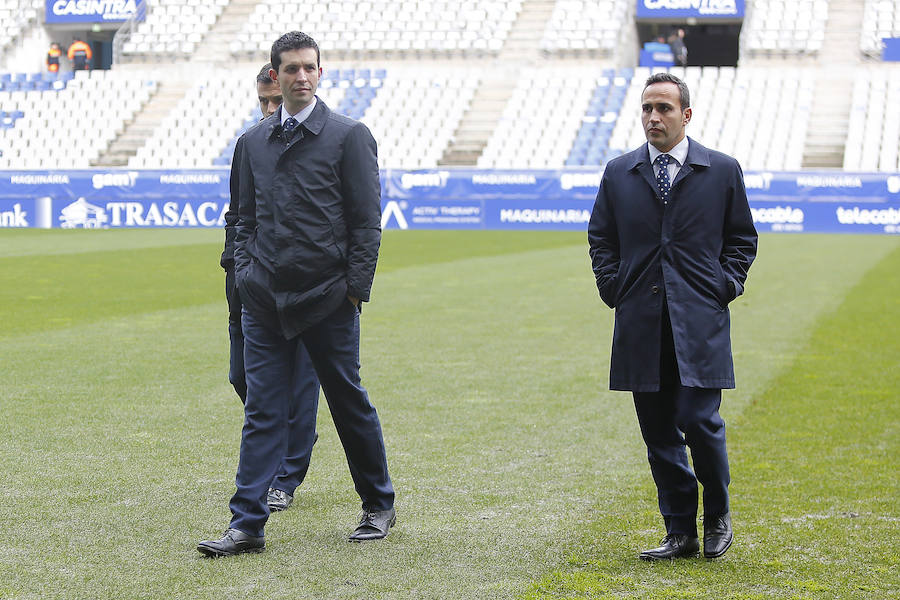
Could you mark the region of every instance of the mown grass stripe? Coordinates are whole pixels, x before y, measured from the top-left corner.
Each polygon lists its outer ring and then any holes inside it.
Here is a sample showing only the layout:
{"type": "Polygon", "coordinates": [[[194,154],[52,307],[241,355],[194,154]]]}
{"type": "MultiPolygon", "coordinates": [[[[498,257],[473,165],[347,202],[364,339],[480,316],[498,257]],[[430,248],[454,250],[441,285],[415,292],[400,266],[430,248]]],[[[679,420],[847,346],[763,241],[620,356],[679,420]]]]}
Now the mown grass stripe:
{"type": "MultiPolygon", "coordinates": [[[[569,549],[584,562],[584,533],[610,536],[609,548],[623,546],[622,564],[633,562],[633,551],[658,536],[659,526],[641,443],[628,396],[605,391],[612,314],[599,303],[591,276],[583,234],[520,235],[492,232],[387,232],[372,302],[363,313],[362,377],[381,415],[400,509],[400,523],[383,544],[349,546],[345,540],[359,505],[325,404],[320,407],[318,440],[307,480],[293,508],[270,521],[266,554],[229,561],[202,561],[193,547],[201,536],[215,535],[226,525],[242,418],[240,404],[227,382],[227,341],[221,272],[213,267],[208,302],[197,305],[175,303],[182,290],[170,287],[174,308],[112,317],[0,340],[0,515],[16,532],[0,540],[0,598],[217,598],[226,597],[511,599],[550,566],[562,564],[569,549]],[[590,527],[606,514],[623,516],[607,533],[590,527]]],[[[741,416],[803,348],[817,316],[834,309],[864,271],[898,242],[877,236],[766,236],[747,294],[734,309],[741,388],[726,401],[733,442],[750,423],[741,416]]],[[[647,584],[659,586],[658,571],[638,574],[647,584]]],[[[202,274],[210,264],[188,261],[183,264],[202,274]]],[[[187,236],[178,243],[203,246],[204,238],[187,236]]],[[[611,568],[610,577],[630,576],[620,568],[611,568]]],[[[780,508],[769,507],[776,523],[780,508]]],[[[219,241],[208,246],[215,257],[219,241]]]]}

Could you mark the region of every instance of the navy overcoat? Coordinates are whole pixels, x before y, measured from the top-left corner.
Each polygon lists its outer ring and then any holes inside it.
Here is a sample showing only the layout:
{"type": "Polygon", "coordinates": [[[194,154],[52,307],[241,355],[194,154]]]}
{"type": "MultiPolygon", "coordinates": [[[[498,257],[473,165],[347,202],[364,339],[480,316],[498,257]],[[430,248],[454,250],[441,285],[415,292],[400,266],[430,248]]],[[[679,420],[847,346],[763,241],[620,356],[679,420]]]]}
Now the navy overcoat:
{"type": "Polygon", "coordinates": [[[616,312],[610,371],[610,389],[646,392],[659,390],[662,311],[664,294],[671,321],[678,367],[682,386],[708,388],[734,388],[734,376],[730,340],[729,302],[742,293],[748,270],[756,255],[757,237],[746,195],[742,172],[736,160],[689,139],[688,157],[672,183],[668,202],[664,204],[658,193],[647,145],[610,161],[605,170],[591,216],[588,235],[593,270],[601,299],[616,312]]]}

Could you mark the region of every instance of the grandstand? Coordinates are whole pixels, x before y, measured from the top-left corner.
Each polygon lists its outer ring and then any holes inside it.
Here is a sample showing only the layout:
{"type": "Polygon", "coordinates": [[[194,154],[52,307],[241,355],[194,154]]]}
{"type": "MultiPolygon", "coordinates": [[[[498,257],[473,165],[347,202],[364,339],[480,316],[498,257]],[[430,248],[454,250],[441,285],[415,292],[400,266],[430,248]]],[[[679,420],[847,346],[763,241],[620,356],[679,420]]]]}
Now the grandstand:
{"type": "MultiPolygon", "coordinates": [[[[401,0],[333,0],[311,4],[287,0],[147,0],[144,18],[127,20],[109,31],[111,68],[73,73],[65,66],[59,75],[42,72],[46,46],[60,35],[44,15],[46,3],[29,0],[0,0],[0,152],[0,169],[49,169],[117,166],[135,169],[207,168],[227,165],[238,134],[259,118],[252,82],[276,35],[302,26],[320,42],[325,72],[318,93],[332,108],[368,123],[378,141],[381,167],[414,169],[461,165],[490,169],[596,167],[643,142],[637,107],[644,79],[658,67],[638,66],[639,34],[634,0],[401,0]]],[[[687,130],[693,138],[737,157],[745,169],[789,171],[807,168],[894,172],[900,169],[900,124],[895,107],[900,105],[900,63],[881,62],[881,38],[900,38],[900,0],[746,0],[737,65],[671,67],[692,88],[695,119],[687,130]]]]}

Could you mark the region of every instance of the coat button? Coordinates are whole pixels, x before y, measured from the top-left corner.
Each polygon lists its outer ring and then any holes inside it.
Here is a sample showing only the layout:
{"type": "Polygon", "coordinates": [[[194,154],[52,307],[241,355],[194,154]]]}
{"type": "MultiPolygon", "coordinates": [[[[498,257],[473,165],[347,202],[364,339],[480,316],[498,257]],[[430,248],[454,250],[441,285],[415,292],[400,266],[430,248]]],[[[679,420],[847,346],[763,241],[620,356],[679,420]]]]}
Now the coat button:
{"type": "Polygon", "coordinates": [[[658,294],[659,290],[659,288],[657,285],[653,285],[651,288],[652,295],[653,294],[658,294]]]}

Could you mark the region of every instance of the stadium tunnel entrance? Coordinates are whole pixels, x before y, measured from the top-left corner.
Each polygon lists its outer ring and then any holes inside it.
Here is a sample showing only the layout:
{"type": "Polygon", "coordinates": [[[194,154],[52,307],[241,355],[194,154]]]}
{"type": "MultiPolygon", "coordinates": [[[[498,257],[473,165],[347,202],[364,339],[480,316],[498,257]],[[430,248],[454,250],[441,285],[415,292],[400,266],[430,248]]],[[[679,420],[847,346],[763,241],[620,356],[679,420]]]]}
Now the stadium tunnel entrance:
{"type": "Polygon", "coordinates": [[[689,24],[685,22],[669,22],[667,23],[637,23],[638,38],[643,48],[649,43],[667,44],[673,53],[674,64],[679,65],[677,58],[677,37],[687,50],[685,66],[737,66],[739,58],[739,43],[742,23],[729,23],[689,24]],[[683,36],[679,36],[679,30],[683,32],[683,36]]]}

